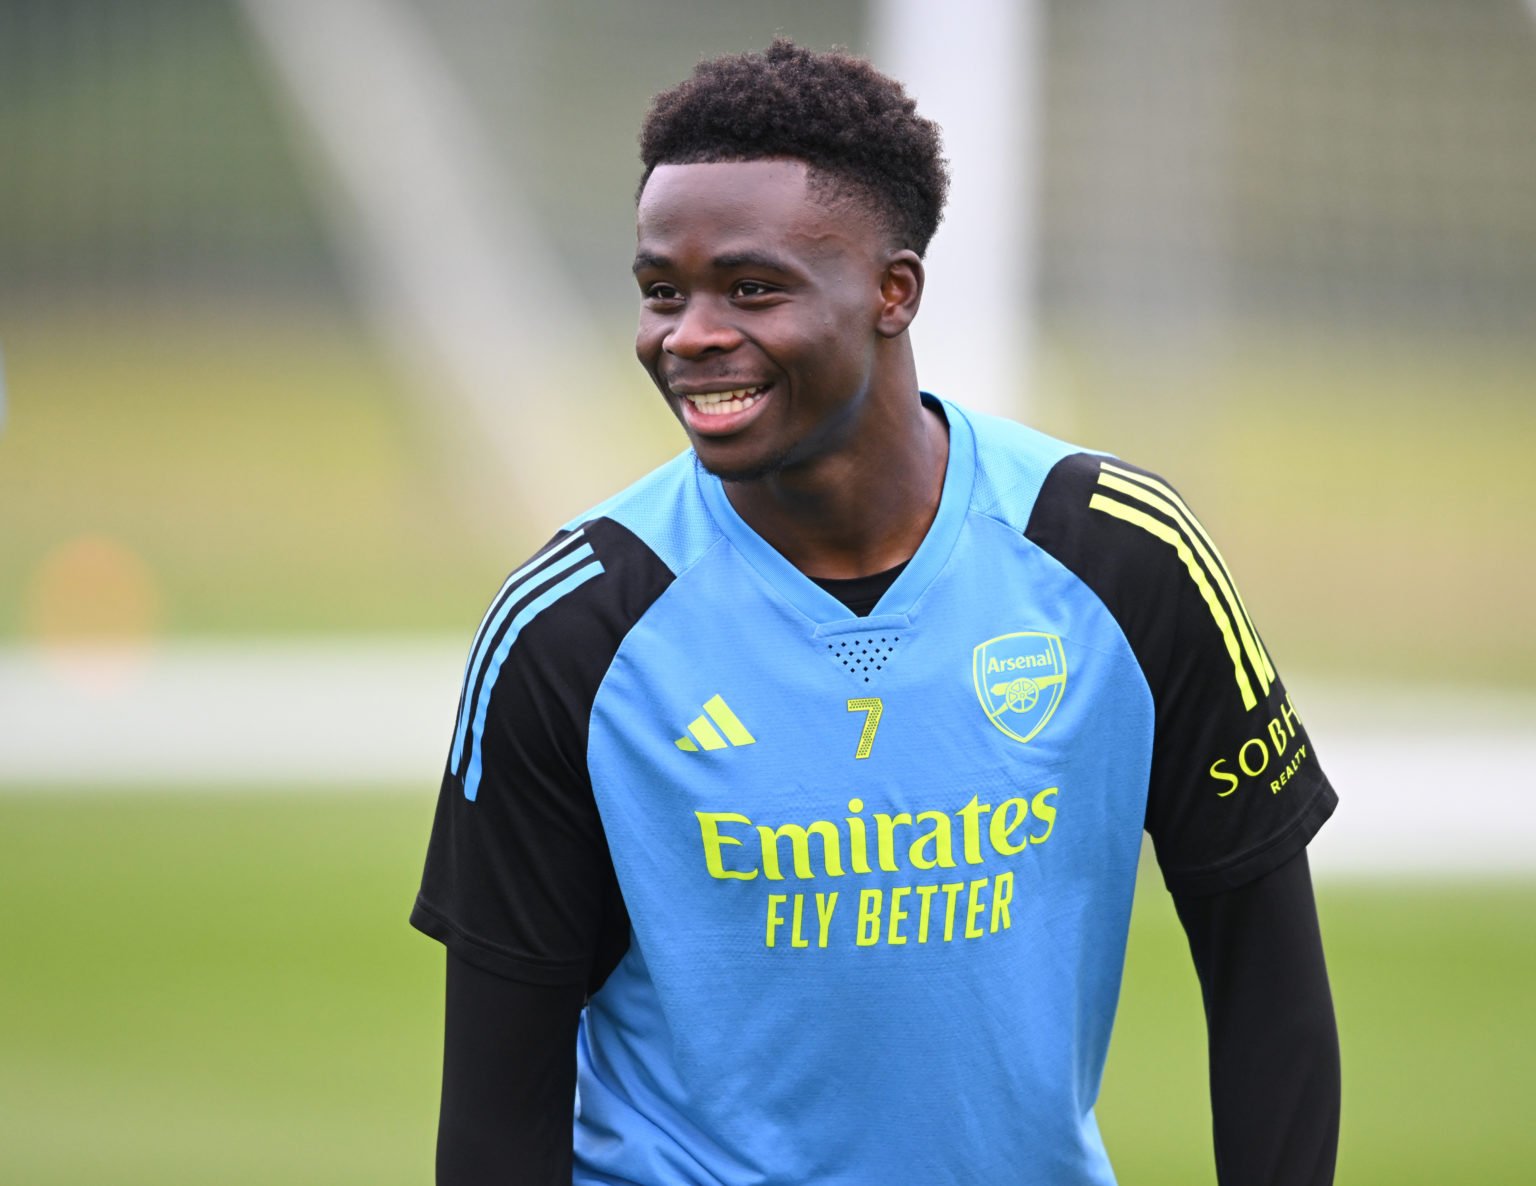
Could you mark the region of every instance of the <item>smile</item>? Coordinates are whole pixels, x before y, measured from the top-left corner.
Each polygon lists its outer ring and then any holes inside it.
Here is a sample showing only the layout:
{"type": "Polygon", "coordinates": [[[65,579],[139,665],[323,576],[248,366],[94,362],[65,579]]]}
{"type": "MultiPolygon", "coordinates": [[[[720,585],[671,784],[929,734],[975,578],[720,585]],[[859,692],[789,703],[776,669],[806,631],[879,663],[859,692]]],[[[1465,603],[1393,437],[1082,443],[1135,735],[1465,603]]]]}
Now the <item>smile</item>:
{"type": "Polygon", "coordinates": [[[758,403],[764,397],[769,385],[718,392],[688,394],[683,396],[701,416],[724,416],[744,411],[758,403]]]}

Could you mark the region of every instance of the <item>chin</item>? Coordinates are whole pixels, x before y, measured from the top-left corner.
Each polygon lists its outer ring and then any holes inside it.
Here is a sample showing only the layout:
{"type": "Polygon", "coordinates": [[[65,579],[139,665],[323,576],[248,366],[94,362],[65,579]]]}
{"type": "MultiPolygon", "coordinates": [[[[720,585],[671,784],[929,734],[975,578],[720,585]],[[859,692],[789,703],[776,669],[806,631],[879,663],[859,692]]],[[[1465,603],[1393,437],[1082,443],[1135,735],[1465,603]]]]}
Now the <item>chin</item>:
{"type": "Polygon", "coordinates": [[[750,458],[732,461],[717,457],[711,458],[707,451],[699,450],[695,444],[695,451],[703,468],[723,482],[734,483],[748,483],[761,480],[782,472],[793,463],[789,450],[757,458],[750,458]]]}

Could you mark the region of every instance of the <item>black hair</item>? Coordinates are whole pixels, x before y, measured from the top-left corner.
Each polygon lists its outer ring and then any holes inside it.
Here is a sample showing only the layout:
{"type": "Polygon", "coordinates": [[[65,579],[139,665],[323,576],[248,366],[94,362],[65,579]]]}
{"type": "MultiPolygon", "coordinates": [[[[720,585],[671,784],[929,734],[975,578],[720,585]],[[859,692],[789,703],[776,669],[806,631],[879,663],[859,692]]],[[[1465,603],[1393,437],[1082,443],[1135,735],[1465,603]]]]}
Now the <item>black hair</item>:
{"type": "Polygon", "coordinates": [[[701,61],[689,78],[655,96],[640,131],[641,191],[657,165],[739,161],[778,157],[798,158],[810,167],[813,182],[853,197],[879,218],[898,245],[923,255],[941,218],[949,181],[938,124],[917,114],[916,105],[899,82],[877,71],[869,62],[838,49],[818,54],[780,37],[764,52],[727,55],[701,61]]]}

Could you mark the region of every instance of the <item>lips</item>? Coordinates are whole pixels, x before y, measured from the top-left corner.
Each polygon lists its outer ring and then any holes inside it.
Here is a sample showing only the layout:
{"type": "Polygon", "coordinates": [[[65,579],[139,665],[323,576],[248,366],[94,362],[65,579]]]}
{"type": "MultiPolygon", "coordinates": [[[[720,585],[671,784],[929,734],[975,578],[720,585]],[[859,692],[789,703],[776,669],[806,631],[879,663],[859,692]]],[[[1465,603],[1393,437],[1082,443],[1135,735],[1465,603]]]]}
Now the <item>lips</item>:
{"type": "Polygon", "coordinates": [[[685,394],[681,397],[688,401],[697,413],[704,416],[723,416],[744,411],[758,403],[768,389],[768,384],[739,388],[723,391],[685,394]]]}
{"type": "Polygon", "coordinates": [[[736,431],[752,421],[771,390],[772,383],[718,390],[693,392],[672,390],[680,398],[682,417],[686,426],[702,435],[725,435],[736,431]]]}

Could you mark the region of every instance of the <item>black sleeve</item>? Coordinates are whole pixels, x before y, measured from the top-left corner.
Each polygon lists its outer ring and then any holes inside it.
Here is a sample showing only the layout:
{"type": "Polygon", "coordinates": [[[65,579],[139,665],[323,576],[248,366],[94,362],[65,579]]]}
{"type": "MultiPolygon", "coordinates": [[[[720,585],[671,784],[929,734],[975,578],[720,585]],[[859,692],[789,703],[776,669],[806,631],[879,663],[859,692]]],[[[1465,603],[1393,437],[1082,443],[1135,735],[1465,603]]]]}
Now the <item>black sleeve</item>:
{"type": "Polygon", "coordinates": [[[1180,894],[1214,893],[1242,885],[1282,865],[1303,848],[1337,805],[1309,738],[1215,544],[1177,492],[1154,475],[1110,458],[1077,453],[1054,466],[1041,491],[1025,534],[1086,583],[1116,619],[1136,657],[1154,700],[1155,727],[1145,820],[1169,889],[1180,894]]]}
{"type": "Polygon", "coordinates": [[[1175,905],[1186,932],[1202,989],[1208,1028],[1211,1100],[1218,1180],[1224,1186],[1328,1186],[1333,1180],[1339,1130],[1340,1070],[1337,1033],[1306,853],[1302,851],[1275,870],[1239,888],[1210,895],[1175,895],[1175,905]]]}
{"type": "Polygon", "coordinates": [[[626,634],[671,581],[671,574],[649,548],[620,524],[598,518],[560,536],[506,581],[472,643],[450,755],[442,782],[421,885],[411,917],[412,925],[445,943],[453,955],[490,973],[529,984],[562,985],[594,992],[624,952],[630,929],[586,767],[587,735],[594,697],[626,634]]]}
{"type": "Polygon", "coordinates": [[[439,1186],[569,1186],[572,1174],[572,1132],[576,1078],[574,1041],[584,994],[578,985],[531,985],[501,978],[449,953],[447,961],[444,1061],[436,1179],[439,1186]]]}

